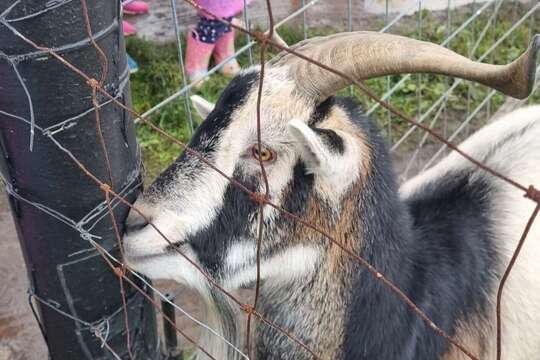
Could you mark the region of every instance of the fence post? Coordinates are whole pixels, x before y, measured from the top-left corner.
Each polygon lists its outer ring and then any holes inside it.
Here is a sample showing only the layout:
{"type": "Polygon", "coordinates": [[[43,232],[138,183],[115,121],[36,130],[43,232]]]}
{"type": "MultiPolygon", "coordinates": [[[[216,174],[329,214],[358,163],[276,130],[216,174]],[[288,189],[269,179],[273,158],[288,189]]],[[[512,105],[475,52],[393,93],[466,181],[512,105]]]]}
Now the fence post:
{"type": "MultiPolygon", "coordinates": [[[[45,52],[37,50],[22,39],[21,35],[41,46],[52,48],[69,62],[93,78],[99,79],[102,70],[98,53],[89,40],[81,1],[12,0],[0,3],[0,153],[0,162],[30,280],[30,290],[38,307],[52,360],[87,359],[115,359],[108,346],[122,359],[128,358],[124,313],[119,281],[88,240],[94,240],[116,257],[120,257],[112,222],[105,205],[103,191],[82,172],[68,156],[68,150],[102,181],[109,182],[105,159],[96,127],[96,115],[92,104],[91,91],[84,79],[45,52]],[[96,329],[103,340],[96,337],[96,329]]],[[[129,114],[102,96],[98,96],[101,125],[111,164],[114,190],[133,202],[141,186],[141,163],[132,120],[129,114]]],[[[130,105],[129,79],[120,20],[120,0],[87,0],[88,12],[94,37],[108,59],[108,69],[104,84],[105,89],[126,105],[130,105]]],[[[135,359],[160,359],[154,308],[130,284],[125,284],[132,353],[135,359]]],[[[114,201],[114,214],[121,231],[129,208],[114,201]]],[[[141,284],[142,288],[151,296],[151,291],[141,284]]]]}

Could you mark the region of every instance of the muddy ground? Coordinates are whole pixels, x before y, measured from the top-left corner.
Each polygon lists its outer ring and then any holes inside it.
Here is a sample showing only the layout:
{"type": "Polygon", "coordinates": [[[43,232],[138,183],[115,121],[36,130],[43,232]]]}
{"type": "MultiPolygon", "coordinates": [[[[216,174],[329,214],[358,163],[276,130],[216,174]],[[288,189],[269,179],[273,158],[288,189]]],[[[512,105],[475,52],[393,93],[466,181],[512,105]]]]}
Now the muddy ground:
{"type": "Polygon", "coordinates": [[[40,334],[39,329],[31,313],[27,298],[27,292],[28,284],[25,267],[12,218],[8,208],[6,195],[2,189],[0,197],[0,242],[0,295],[0,360],[41,360],[46,359],[46,348],[40,334]]]}

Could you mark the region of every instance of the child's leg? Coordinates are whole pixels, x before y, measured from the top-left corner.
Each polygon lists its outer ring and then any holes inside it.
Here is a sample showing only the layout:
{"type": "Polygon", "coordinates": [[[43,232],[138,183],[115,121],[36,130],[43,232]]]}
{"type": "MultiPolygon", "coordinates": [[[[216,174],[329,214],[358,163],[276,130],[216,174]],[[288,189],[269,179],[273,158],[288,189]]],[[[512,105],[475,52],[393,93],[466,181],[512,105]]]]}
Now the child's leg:
{"type": "MultiPolygon", "coordinates": [[[[220,63],[235,53],[234,41],[235,39],[234,29],[228,27],[226,31],[222,34],[216,42],[214,53],[214,57],[216,64],[220,63]]],[[[226,63],[221,70],[224,75],[230,76],[234,76],[240,71],[240,67],[237,61],[233,58],[226,63]]]]}
{"type": "Polygon", "coordinates": [[[186,69],[186,73],[189,78],[190,82],[197,82],[199,87],[203,84],[200,81],[205,75],[207,71],[210,58],[215,46],[215,37],[212,36],[211,29],[208,24],[209,20],[203,17],[201,17],[195,29],[189,32],[187,37],[186,56],[185,63],[186,69]]]}
{"type": "Polygon", "coordinates": [[[124,20],[122,20],[122,27],[123,35],[126,36],[130,36],[136,34],[136,28],[130,23],[124,20]]]}

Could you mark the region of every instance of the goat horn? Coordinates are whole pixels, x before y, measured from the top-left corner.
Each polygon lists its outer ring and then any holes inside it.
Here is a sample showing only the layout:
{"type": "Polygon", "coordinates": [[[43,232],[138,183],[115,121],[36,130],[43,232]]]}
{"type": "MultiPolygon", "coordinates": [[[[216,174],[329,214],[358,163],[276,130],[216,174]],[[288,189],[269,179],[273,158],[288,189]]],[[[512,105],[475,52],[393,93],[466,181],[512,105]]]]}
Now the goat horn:
{"type": "MultiPolygon", "coordinates": [[[[478,82],[515,98],[525,98],[532,92],[535,76],[537,54],[540,48],[540,35],[535,35],[528,50],[515,61],[507,65],[493,65],[472,61],[444,47],[431,43],[395,35],[370,32],[351,32],[310,39],[290,47],[295,51],[347,75],[356,81],[364,80],[375,77],[403,73],[426,73],[441,74],[478,82]]],[[[283,51],[271,62],[275,66],[288,66],[290,75],[294,80],[300,93],[321,102],[341,89],[351,84],[349,80],[291,54],[283,51]]]]}

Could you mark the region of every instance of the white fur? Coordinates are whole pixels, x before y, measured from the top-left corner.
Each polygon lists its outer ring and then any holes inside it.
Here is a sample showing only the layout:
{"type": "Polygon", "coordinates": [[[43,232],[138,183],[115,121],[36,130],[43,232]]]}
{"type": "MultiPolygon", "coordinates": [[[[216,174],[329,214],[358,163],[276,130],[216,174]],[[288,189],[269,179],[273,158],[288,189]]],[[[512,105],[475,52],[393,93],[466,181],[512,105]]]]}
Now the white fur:
{"type": "MultiPolygon", "coordinates": [[[[533,184],[536,188],[540,188],[540,105],[518,110],[509,114],[479,131],[458,147],[463,151],[514,180],[526,186],[533,184]],[[501,142],[507,135],[525,131],[506,143],[501,142]]],[[[514,360],[536,359],[540,352],[540,218],[531,229],[529,235],[504,289],[502,306],[503,326],[503,355],[505,359],[514,360]]],[[[502,255],[503,271],[506,267],[529,218],[535,206],[534,202],[525,198],[522,191],[487,173],[453,152],[438,164],[430,169],[405,183],[400,190],[402,198],[406,198],[415,192],[420,190],[424,184],[438,181],[444,177],[465,169],[475,170],[474,176],[486,176],[491,178],[497,190],[497,196],[492,200],[496,205],[494,213],[490,214],[495,224],[494,234],[497,234],[498,248],[502,255]]],[[[492,327],[487,359],[494,358],[496,349],[494,327],[492,327]]],[[[492,305],[490,322],[495,325],[495,311],[496,289],[490,294],[492,305]]]]}
{"type": "Polygon", "coordinates": [[[139,209],[149,218],[155,227],[149,226],[133,234],[129,232],[124,238],[127,253],[135,256],[160,253],[172,242],[182,241],[189,234],[194,233],[206,226],[215,218],[218,209],[223,201],[223,197],[228,181],[218,176],[210,177],[211,169],[205,169],[201,172],[202,176],[190,182],[178,182],[186,185],[179,186],[177,192],[169,192],[170,199],[157,206],[149,206],[144,197],[140,197],[134,204],[135,208],[139,209]],[[179,211],[179,206],[187,210],[179,211]],[[165,239],[160,233],[164,235],[165,239]]]}
{"type": "Polygon", "coordinates": [[[256,254],[256,245],[252,242],[245,241],[241,242],[238,242],[232,245],[227,254],[225,260],[225,267],[231,271],[234,271],[243,266],[250,260],[255,258],[256,254]]]}
{"type": "MultiPolygon", "coordinates": [[[[498,148],[500,140],[506,135],[510,133],[519,131],[524,128],[530,126],[536,122],[540,121],[540,106],[533,106],[520,109],[505,116],[478,131],[461,144],[459,145],[459,149],[476,159],[482,161],[486,154],[493,150],[498,148]]],[[[457,152],[453,152],[436,165],[406,182],[400,189],[400,194],[404,197],[417,190],[425,183],[433,181],[449,172],[467,168],[475,168],[476,166],[462,157],[457,152]]],[[[523,146],[522,141],[526,139],[533,140],[538,131],[536,126],[536,130],[513,142],[514,147],[509,149],[505,148],[505,151],[498,150],[498,156],[490,158],[490,166],[510,172],[510,167],[516,168],[516,163],[511,161],[511,159],[525,161],[530,158],[530,152],[539,145],[532,143],[532,148],[523,146]],[[508,150],[512,152],[519,151],[522,153],[509,156],[508,150]]],[[[512,177],[512,173],[507,175],[512,177]]]]}
{"type": "MultiPolygon", "coordinates": [[[[199,271],[183,256],[177,253],[172,253],[149,258],[133,260],[132,256],[127,256],[125,260],[128,267],[146,275],[152,279],[172,279],[182,284],[187,285],[196,289],[203,295],[207,295],[208,287],[208,281],[203,274],[199,271]]],[[[182,253],[196,264],[199,264],[197,257],[191,251],[183,249],[182,253]]]]}
{"type": "MultiPolygon", "coordinates": [[[[313,247],[302,245],[299,245],[289,248],[281,252],[270,258],[261,260],[260,269],[261,279],[267,279],[279,282],[286,280],[290,280],[301,277],[314,271],[319,259],[320,251],[313,247]]],[[[225,281],[225,286],[230,289],[237,289],[256,281],[257,275],[257,269],[256,264],[232,274],[234,275],[225,281]]],[[[254,252],[248,248],[236,249],[233,247],[227,258],[227,264],[233,264],[238,261],[233,257],[243,253],[247,250],[250,254],[254,252]]]]}

